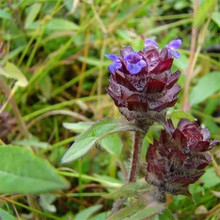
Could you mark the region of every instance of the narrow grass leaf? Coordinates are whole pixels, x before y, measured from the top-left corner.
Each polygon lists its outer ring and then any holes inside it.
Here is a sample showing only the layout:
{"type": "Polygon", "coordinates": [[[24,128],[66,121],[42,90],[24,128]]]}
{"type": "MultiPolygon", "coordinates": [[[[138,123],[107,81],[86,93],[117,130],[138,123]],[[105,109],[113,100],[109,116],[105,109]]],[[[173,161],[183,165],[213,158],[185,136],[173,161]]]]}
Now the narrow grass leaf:
{"type": "Polygon", "coordinates": [[[24,193],[28,194],[48,192],[49,191],[67,188],[68,184],[66,180],[58,174],[54,168],[45,160],[36,156],[32,152],[21,147],[9,145],[0,146],[0,184],[0,193],[9,193],[7,194],[16,193],[24,193]]]}
{"type": "Polygon", "coordinates": [[[205,100],[216,92],[220,91],[220,72],[216,71],[214,72],[212,72],[206,75],[200,79],[199,80],[197,84],[192,90],[191,94],[190,95],[190,104],[193,105],[199,104],[205,100]]]}
{"type": "Polygon", "coordinates": [[[210,0],[206,1],[203,1],[203,2],[200,6],[196,14],[195,18],[193,22],[193,26],[197,28],[199,28],[205,21],[215,9],[215,7],[217,3],[217,1],[215,0],[210,0]]]}

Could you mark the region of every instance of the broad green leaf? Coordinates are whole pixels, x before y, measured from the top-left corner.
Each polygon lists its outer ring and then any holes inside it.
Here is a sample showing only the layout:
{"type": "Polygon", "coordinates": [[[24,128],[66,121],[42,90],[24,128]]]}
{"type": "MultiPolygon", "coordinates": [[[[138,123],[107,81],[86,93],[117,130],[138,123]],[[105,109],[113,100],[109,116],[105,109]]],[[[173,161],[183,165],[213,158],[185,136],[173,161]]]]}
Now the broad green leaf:
{"type": "Polygon", "coordinates": [[[54,18],[48,22],[47,27],[48,30],[62,30],[60,31],[77,30],[78,28],[78,26],[74,23],[70,21],[63,19],[54,18]]]}
{"type": "MultiPolygon", "coordinates": [[[[174,60],[173,64],[179,69],[182,71],[186,69],[187,69],[189,61],[188,63],[188,59],[189,60],[187,56],[183,53],[182,52],[180,58],[178,59],[174,59],[174,60]]],[[[179,51],[181,52],[181,50],[179,51]]]]}
{"type": "Polygon", "coordinates": [[[204,183],[203,187],[206,188],[211,188],[218,184],[220,184],[220,177],[217,176],[215,172],[215,168],[213,167],[209,168],[208,168],[205,173],[201,178],[201,179],[204,183]]]}
{"type": "Polygon", "coordinates": [[[106,211],[108,212],[103,212],[96,215],[91,218],[90,220],[106,220],[107,217],[110,213],[110,211],[106,211]]]}
{"type": "MultiPolygon", "coordinates": [[[[101,147],[105,149],[106,151],[112,155],[115,155],[120,156],[123,146],[121,141],[117,134],[112,134],[114,135],[107,136],[102,139],[100,145],[101,143],[101,147]]],[[[63,126],[67,129],[71,130],[75,132],[83,132],[91,127],[94,123],[95,122],[80,122],[76,123],[63,123],[63,126]]]]}
{"type": "Polygon", "coordinates": [[[4,10],[0,9],[0,18],[11,20],[12,18],[12,17],[11,13],[7,12],[4,10]]]}
{"type": "Polygon", "coordinates": [[[153,216],[158,214],[162,212],[164,208],[164,205],[162,204],[155,204],[152,206],[150,206],[146,207],[146,200],[142,198],[140,198],[140,199],[116,213],[108,218],[106,219],[109,220],[140,220],[145,219],[149,217],[153,217],[153,216]]]}
{"type": "Polygon", "coordinates": [[[215,9],[216,3],[217,5],[217,0],[205,0],[200,6],[196,14],[195,18],[193,22],[193,26],[197,28],[199,28],[205,21],[210,14],[212,14],[212,13],[215,9]]]}
{"type": "Polygon", "coordinates": [[[219,28],[220,26],[220,12],[213,12],[212,16],[212,20],[218,25],[219,28]]]}
{"type": "Polygon", "coordinates": [[[26,78],[23,74],[18,68],[17,66],[12,63],[8,62],[6,62],[6,66],[5,64],[4,68],[0,67],[0,75],[2,75],[8,78],[11,78],[17,80],[16,85],[22,87],[26,87],[28,84],[28,82],[26,78]]]}
{"type": "Polygon", "coordinates": [[[75,220],[89,220],[92,215],[96,212],[102,208],[102,205],[96,205],[85,209],[77,214],[74,219],[75,220]]]}
{"type": "Polygon", "coordinates": [[[111,215],[111,216],[106,219],[108,220],[123,220],[128,217],[130,217],[135,214],[140,210],[144,209],[146,206],[146,202],[143,198],[138,200],[137,201],[122,209],[118,212],[113,215],[111,215]]]}
{"type": "Polygon", "coordinates": [[[192,90],[190,96],[190,101],[191,105],[195,105],[200,103],[213,94],[218,91],[220,91],[220,72],[216,71],[214,72],[212,72],[206,75],[199,80],[197,84],[192,90]]]}
{"type": "Polygon", "coordinates": [[[109,199],[118,199],[124,197],[131,197],[140,194],[149,190],[150,186],[144,179],[143,179],[136,182],[126,184],[121,187],[115,191],[109,194],[104,195],[103,197],[109,199]]]}
{"type": "Polygon", "coordinates": [[[10,214],[4,210],[0,208],[0,220],[15,220],[17,219],[10,214]]]}
{"type": "Polygon", "coordinates": [[[100,143],[102,148],[103,148],[109,153],[112,155],[117,155],[119,157],[121,154],[123,147],[123,145],[118,135],[116,134],[112,134],[114,135],[110,135],[103,138],[100,143]]]}
{"type": "Polygon", "coordinates": [[[0,147],[0,193],[9,193],[7,194],[15,193],[25,193],[27,194],[48,192],[49,191],[67,188],[68,187],[68,183],[63,177],[59,176],[55,169],[45,160],[36,156],[32,152],[21,147],[8,145],[4,145],[0,147]]]}
{"type": "Polygon", "coordinates": [[[41,9],[42,4],[38,3],[34,3],[32,6],[31,5],[25,21],[25,27],[26,29],[29,25],[33,23],[41,9]]]}
{"type": "Polygon", "coordinates": [[[171,211],[169,209],[165,209],[162,214],[159,215],[159,219],[162,220],[175,220],[174,216],[173,216],[171,211]]]}
{"type": "MultiPolygon", "coordinates": [[[[80,27],[74,23],[70,21],[63,19],[57,18],[53,18],[47,23],[42,25],[43,28],[46,24],[46,30],[49,31],[73,31],[78,29],[80,27]]],[[[34,22],[27,27],[27,29],[34,30],[32,29],[37,29],[42,21],[38,21],[34,22]]]]}
{"type": "Polygon", "coordinates": [[[63,125],[66,129],[76,132],[83,132],[91,127],[94,123],[95,122],[79,122],[77,123],[63,123],[63,125]]]}
{"type": "Polygon", "coordinates": [[[155,216],[156,215],[161,212],[161,209],[157,207],[151,206],[152,207],[147,207],[139,210],[138,212],[133,215],[129,217],[124,218],[123,220],[135,220],[140,219],[140,220],[155,216]]]}
{"type": "MultiPolygon", "coordinates": [[[[46,24],[46,30],[49,31],[73,31],[78,29],[80,27],[74,23],[70,21],[60,18],[54,18],[49,21],[47,22],[49,23],[42,24],[42,27],[45,27],[46,24]]],[[[32,30],[33,30],[37,29],[42,21],[35,21],[26,28],[32,30]]]]}
{"type": "Polygon", "coordinates": [[[196,119],[191,115],[189,113],[182,110],[177,110],[175,111],[174,111],[167,115],[167,117],[173,119],[173,118],[177,119],[186,118],[190,120],[191,121],[195,121],[196,119]]]}
{"type": "Polygon", "coordinates": [[[136,127],[129,125],[122,121],[115,119],[106,119],[96,123],[78,137],[75,142],[66,153],[62,159],[62,163],[67,163],[75,160],[81,157],[87,153],[98,141],[107,135],[118,132],[136,130],[136,127]]]}

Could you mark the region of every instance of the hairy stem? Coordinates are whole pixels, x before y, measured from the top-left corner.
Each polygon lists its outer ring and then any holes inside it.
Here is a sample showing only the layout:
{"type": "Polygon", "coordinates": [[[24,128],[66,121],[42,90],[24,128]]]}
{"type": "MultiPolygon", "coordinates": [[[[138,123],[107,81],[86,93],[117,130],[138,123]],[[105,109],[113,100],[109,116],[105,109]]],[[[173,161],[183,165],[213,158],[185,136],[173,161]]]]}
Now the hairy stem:
{"type": "Polygon", "coordinates": [[[129,174],[127,182],[134,182],[138,173],[139,167],[139,162],[141,154],[142,146],[143,141],[144,137],[143,133],[139,131],[135,131],[134,141],[133,146],[132,152],[131,165],[129,172],[129,174]]]}

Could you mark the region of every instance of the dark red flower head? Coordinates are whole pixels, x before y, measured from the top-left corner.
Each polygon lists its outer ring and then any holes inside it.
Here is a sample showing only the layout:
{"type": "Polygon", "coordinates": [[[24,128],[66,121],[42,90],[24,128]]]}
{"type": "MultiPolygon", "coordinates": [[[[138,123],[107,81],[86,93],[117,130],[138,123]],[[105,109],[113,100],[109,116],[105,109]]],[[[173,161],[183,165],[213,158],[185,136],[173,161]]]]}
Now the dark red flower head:
{"type": "Polygon", "coordinates": [[[161,192],[173,194],[188,194],[188,185],[193,183],[197,181],[204,173],[204,168],[209,165],[212,158],[210,154],[205,151],[212,149],[216,144],[220,143],[217,140],[213,141],[209,140],[210,132],[205,128],[200,128],[196,122],[191,122],[187,119],[181,119],[176,129],[174,127],[171,121],[172,120],[168,120],[166,128],[168,130],[162,130],[159,141],[155,140],[154,139],[154,143],[149,146],[146,156],[147,166],[147,173],[145,178],[147,182],[157,187],[161,192]]]}
{"type": "Polygon", "coordinates": [[[148,118],[156,120],[159,113],[165,115],[165,109],[172,106],[176,103],[178,94],[180,90],[180,86],[176,84],[181,71],[177,71],[173,74],[171,74],[171,69],[174,57],[178,58],[179,54],[176,50],[181,44],[181,40],[179,39],[172,41],[166,46],[160,50],[155,42],[149,39],[145,40],[145,46],[142,51],[136,52],[129,46],[124,47],[121,51],[121,55],[117,56],[112,54],[105,55],[114,62],[108,66],[111,74],[109,82],[110,87],[106,89],[121,113],[123,115],[129,120],[142,120],[148,118]]]}

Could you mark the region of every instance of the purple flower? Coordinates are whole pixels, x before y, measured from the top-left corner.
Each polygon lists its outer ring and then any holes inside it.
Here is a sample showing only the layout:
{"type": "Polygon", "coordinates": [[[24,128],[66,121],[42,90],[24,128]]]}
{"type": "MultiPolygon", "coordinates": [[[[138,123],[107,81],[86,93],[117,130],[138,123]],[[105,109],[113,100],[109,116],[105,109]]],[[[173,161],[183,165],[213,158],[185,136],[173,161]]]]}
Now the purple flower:
{"type": "Polygon", "coordinates": [[[167,47],[170,54],[176,58],[180,58],[180,53],[177,51],[175,50],[177,49],[181,46],[182,42],[182,41],[181,39],[177,39],[170,42],[170,43],[165,46],[167,47]]]}
{"type": "Polygon", "coordinates": [[[116,71],[117,70],[121,68],[122,66],[121,59],[120,61],[119,57],[113,54],[107,54],[106,57],[114,62],[108,66],[108,68],[111,73],[115,73],[116,71]]]}
{"type": "Polygon", "coordinates": [[[109,69],[111,73],[109,83],[110,87],[105,89],[121,112],[128,120],[144,121],[147,118],[155,121],[161,121],[165,120],[166,109],[173,106],[176,102],[178,98],[178,94],[180,91],[180,85],[175,85],[180,75],[180,71],[176,71],[173,75],[171,71],[173,60],[172,56],[167,46],[159,50],[158,46],[153,40],[147,39],[145,42],[145,47],[140,52],[135,52],[131,46],[126,46],[120,50],[120,56],[112,55],[107,55],[114,63],[109,66],[109,69]]]}
{"type": "Polygon", "coordinates": [[[200,128],[196,122],[192,122],[187,119],[181,119],[175,129],[171,120],[167,120],[166,130],[162,130],[159,141],[155,140],[149,147],[146,155],[147,167],[147,173],[145,178],[147,182],[157,187],[160,192],[174,194],[189,194],[188,189],[189,184],[196,182],[204,173],[204,168],[209,165],[212,159],[211,155],[207,151],[211,150],[214,146],[218,144],[219,140],[210,141],[209,136],[210,134],[208,130],[204,128],[200,128]]]}
{"type": "Polygon", "coordinates": [[[157,43],[154,41],[150,39],[146,39],[144,42],[145,47],[151,46],[156,47],[158,47],[157,43]]]}
{"type": "Polygon", "coordinates": [[[133,52],[129,54],[124,57],[124,60],[127,65],[126,66],[127,70],[132,74],[136,74],[140,72],[142,68],[146,66],[146,63],[139,54],[133,52]]]}

